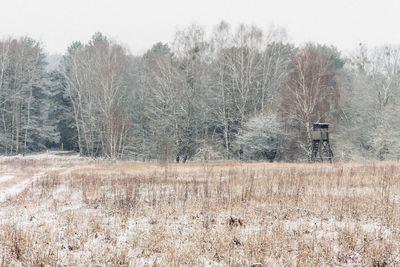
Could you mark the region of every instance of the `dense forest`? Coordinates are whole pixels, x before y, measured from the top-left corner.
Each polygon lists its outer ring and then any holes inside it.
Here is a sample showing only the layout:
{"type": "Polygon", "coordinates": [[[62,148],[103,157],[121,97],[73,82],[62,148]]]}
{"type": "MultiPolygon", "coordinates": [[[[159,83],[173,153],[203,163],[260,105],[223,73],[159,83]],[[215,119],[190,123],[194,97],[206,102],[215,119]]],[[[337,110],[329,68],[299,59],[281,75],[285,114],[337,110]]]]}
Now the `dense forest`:
{"type": "Polygon", "coordinates": [[[194,24],[176,32],[174,39],[168,43],[156,43],[142,55],[134,55],[123,45],[97,32],[87,43],[78,41],[71,43],[64,55],[48,55],[43,49],[41,43],[28,37],[1,39],[0,45],[0,153],[4,155],[22,154],[52,149],[76,150],[82,155],[92,157],[125,158],[143,161],[170,161],[183,162],[197,160],[258,160],[305,161],[311,158],[311,125],[316,122],[330,123],[332,148],[335,160],[399,159],[400,136],[400,45],[370,48],[361,43],[350,55],[343,55],[336,47],[309,43],[297,47],[289,42],[283,28],[271,28],[265,31],[253,25],[241,25],[234,29],[227,23],[222,22],[207,34],[203,27],[194,24]]]}

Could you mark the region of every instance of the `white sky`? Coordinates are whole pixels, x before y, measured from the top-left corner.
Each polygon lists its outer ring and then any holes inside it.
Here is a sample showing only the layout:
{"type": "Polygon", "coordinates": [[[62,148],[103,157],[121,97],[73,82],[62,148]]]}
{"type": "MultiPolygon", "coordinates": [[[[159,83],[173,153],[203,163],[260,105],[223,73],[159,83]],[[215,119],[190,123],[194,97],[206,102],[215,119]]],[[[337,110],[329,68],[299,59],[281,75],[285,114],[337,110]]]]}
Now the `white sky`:
{"type": "Polygon", "coordinates": [[[349,50],[356,47],[361,42],[371,46],[389,43],[400,43],[400,0],[329,0],[216,0],[114,0],[0,0],[1,5],[0,20],[0,37],[28,35],[41,41],[46,51],[53,53],[63,53],[72,41],[78,40],[87,42],[93,33],[99,31],[126,45],[134,54],[143,52],[158,41],[167,42],[172,41],[174,33],[177,29],[196,23],[204,25],[209,33],[213,26],[223,19],[235,27],[240,23],[254,24],[266,30],[271,23],[286,28],[291,41],[299,44],[309,41],[335,45],[342,50],[349,50]]]}

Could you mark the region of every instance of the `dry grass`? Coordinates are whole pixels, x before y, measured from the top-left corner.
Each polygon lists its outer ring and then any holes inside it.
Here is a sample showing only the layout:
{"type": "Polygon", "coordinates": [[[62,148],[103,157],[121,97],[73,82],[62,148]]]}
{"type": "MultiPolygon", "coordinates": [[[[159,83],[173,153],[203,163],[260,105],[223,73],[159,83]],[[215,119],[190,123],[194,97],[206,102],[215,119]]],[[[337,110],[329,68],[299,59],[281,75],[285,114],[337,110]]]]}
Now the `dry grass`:
{"type": "Polygon", "coordinates": [[[188,265],[193,266],[212,265],[248,266],[258,261],[265,266],[394,266],[400,264],[400,162],[384,162],[317,164],[258,163],[254,164],[233,163],[183,164],[160,165],[147,163],[86,161],[25,161],[17,159],[0,162],[0,171],[17,170],[32,174],[43,173],[41,177],[30,184],[24,191],[0,204],[0,265],[5,266],[11,265],[36,266],[44,265],[117,266],[167,266],[188,265]]]}

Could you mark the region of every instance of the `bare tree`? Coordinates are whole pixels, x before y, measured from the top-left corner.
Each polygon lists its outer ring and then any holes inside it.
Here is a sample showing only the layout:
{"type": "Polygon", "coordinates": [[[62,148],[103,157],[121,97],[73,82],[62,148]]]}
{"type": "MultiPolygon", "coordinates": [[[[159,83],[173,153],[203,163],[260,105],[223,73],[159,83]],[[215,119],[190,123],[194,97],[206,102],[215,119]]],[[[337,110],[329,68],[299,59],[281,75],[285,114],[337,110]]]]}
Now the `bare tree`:
{"type": "Polygon", "coordinates": [[[108,157],[113,158],[120,157],[123,152],[129,130],[129,118],[127,112],[129,97],[127,79],[128,81],[129,59],[125,50],[119,45],[109,40],[99,33],[94,35],[91,41],[86,46],[76,42],[70,47],[68,55],[64,57],[63,61],[61,65],[62,72],[67,82],[67,93],[73,106],[76,126],[78,132],[79,146],[80,152],[87,155],[94,156],[103,154],[108,157]]]}
{"type": "Polygon", "coordinates": [[[223,137],[225,152],[224,154],[225,158],[229,158],[230,154],[230,149],[231,137],[230,128],[233,121],[233,117],[232,102],[229,96],[228,77],[228,63],[229,59],[226,51],[232,46],[232,38],[229,24],[222,22],[214,28],[213,37],[212,35],[211,44],[214,54],[213,56],[214,60],[210,70],[210,86],[212,89],[213,94],[211,95],[210,104],[215,107],[212,118],[214,119],[212,123],[217,130],[221,124],[222,125],[223,137]]]}
{"type": "Polygon", "coordinates": [[[211,41],[211,46],[213,50],[213,62],[211,70],[211,82],[210,87],[214,89],[216,125],[223,129],[223,137],[225,149],[225,158],[230,156],[232,149],[232,145],[236,135],[240,133],[243,123],[248,117],[263,113],[268,109],[273,109],[282,84],[286,76],[291,47],[283,43],[284,37],[284,30],[272,28],[265,34],[255,26],[240,25],[234,34],[231,33],[229,25],[222,21],[215,29],[211,41]]]}
{"type": "Polygon", "coordinates": [[[199,144],[200,137],[207,134],[208,127],[204,123],[207,116],[207,109],[205,105],[205,101],[207,92],[203,78],[207,69],[207,56],[208,44],[205,39],[205,32],[203,27],[194,24],[176,33],[172,51],[175,53],[178,68],[176,84],[180,95],[178,104],[177,117],[177,132],[176,141],[177,153],[176,160],[184,162],[190,159],[195,154],[199,144]]]}
{"type": "Polygon", "coordinates": [[[175,146],[177,137],[178,125],[178,107],[181,97],[177,79],[179,75],[179,71],[169,47],[165,44],[157,43],[143,56],[141,61],[140,82],[141,103],[142,107],[140,115],[142,156],[148,158],[157,157],[162,161],[170,160],[176,152],[175,146]]]}

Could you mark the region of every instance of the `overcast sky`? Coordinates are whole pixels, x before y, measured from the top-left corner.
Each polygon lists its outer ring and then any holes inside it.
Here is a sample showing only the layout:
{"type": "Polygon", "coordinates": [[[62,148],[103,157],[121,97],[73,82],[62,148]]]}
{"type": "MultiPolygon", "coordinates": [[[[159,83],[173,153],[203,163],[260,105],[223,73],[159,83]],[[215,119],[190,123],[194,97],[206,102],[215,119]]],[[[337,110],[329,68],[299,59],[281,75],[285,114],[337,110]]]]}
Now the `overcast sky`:
{"type": "Polygon", "coordinates": [[[359,0],[263,0],[157,0],[1,0],[0,37],[27,35],[40,40],[47,52],[54,53],[64,53],[68,45],[75,40],[88,41],[93,33],[99,31],[126,45],[135,54],[143,52],[158,41],[167,42],[172,41],[175,30],[196,22],[205,26],[209,32],[214,25],[223,20],[235,26],[241,23],[254,24],[266,30],[271,23],[287,28],[290,41],[300,44],[309,41],[335,45],[342,50],[349,50],[356,47],[361,42],[371,46],[389,43],[400,43],[400,0],[363,1],[359,0]]]}

